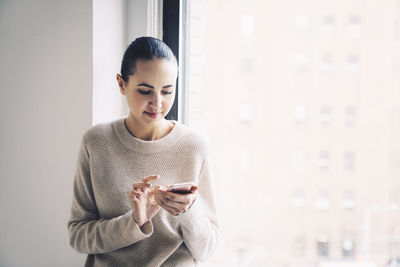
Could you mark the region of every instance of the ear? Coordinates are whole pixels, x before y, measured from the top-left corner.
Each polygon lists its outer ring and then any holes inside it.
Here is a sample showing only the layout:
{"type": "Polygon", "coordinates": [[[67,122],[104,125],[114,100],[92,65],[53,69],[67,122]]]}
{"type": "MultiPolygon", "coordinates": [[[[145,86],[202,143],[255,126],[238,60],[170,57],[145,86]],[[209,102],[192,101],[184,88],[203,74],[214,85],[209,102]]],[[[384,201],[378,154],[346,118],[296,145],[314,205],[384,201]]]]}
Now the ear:
{"type": "Polygon", "coordinates": [[[126,84],[124,80],[122,78],[120,74],[116,74],[116,78],[120,89],[120,91],[122,95],[126,95],[126,84]]]}

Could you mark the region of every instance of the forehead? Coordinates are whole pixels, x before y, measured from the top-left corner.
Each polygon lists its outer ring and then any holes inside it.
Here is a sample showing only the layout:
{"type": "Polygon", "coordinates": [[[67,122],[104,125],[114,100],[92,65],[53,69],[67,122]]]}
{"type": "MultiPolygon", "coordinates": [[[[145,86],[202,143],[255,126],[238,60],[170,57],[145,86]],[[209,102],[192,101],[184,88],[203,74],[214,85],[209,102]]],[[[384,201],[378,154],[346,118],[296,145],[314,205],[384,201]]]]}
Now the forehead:
{"type": "Polygon", "coordinates": [[[168,60],[164,59],[154,59],[150,60],[137,60],[136,65],[135,71],[133,76],[137,79],[150,79],[167,80],[171,81],[176,79],[177,75],[177,64],[173,61],[168,60]]]}

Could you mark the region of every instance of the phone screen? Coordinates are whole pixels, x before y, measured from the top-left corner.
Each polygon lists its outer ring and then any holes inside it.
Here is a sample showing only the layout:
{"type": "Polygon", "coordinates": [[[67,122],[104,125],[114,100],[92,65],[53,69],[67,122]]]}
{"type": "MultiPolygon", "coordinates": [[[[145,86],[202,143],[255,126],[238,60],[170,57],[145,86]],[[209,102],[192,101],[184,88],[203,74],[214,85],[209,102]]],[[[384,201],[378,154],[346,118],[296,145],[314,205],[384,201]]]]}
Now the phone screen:
{"type": "Polygon", "coordinates": [[[167,190],[167,191],[175,193],[184,194],[190,193],[193,185],[192,183],[184,183],[180,184],[175,184],[170,186],[167,190]]]}

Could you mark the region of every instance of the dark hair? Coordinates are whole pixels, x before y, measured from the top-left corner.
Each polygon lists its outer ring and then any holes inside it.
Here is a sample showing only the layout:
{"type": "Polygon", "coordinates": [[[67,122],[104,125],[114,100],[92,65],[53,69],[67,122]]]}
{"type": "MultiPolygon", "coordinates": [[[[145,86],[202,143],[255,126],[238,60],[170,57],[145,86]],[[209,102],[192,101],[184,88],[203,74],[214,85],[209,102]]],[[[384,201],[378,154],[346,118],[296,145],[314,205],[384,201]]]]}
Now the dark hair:
{"type": "Polygon", "coordinates": [[[124,54],[121,66],[121,73],[122,79],[127,83],[129,79],[129,76],[134,74],[136,66],[136,62],[139,60],[151,60],[155,58],[160,59],[165,59],[177,62],[176,58],[171,49],[162,41],[156,38],[150,37],[141,37],[136,39],[129,45],[124,54]]]}

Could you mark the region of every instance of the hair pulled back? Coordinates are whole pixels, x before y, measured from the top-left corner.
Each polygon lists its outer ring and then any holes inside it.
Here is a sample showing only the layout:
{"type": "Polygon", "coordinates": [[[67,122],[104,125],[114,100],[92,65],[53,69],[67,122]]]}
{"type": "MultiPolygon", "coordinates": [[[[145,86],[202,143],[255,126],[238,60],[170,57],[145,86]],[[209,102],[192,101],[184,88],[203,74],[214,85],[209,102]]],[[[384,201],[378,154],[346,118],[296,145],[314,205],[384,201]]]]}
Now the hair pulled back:
{"type": "Polygon", "coordinates": [[[171,49],[162,41],[156,38],[150,37],[141,37],[136,39],[129,45],[124,54],[121,66],[121,73],[122,79],[127,83],[129,79],[129,76],[134,74],[136,67],[136,62],[139,60],[151,60],[155,58],[160,59],[164,59],[172,61],[177,62],[176,58],[171,49]]]}

